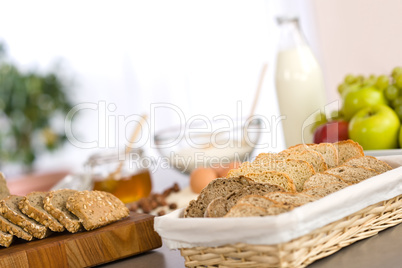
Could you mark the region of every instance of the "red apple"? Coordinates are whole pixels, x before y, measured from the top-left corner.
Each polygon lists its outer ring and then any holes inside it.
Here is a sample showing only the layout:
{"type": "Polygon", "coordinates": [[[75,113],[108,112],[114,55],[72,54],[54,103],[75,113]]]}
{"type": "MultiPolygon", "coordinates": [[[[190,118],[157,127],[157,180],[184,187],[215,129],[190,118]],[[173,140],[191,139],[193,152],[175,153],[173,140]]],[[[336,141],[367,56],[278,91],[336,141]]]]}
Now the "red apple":
{"type": "Polygon", "coordinates": [[[331,143],[343,140],[347,140],[349,138],[348,135],[348,122],[342,120],[338,120],[336,121],[331,121],[325,124],[320,126],[315,130],[313,142],[316,143],[328,142],[331,143]]]}

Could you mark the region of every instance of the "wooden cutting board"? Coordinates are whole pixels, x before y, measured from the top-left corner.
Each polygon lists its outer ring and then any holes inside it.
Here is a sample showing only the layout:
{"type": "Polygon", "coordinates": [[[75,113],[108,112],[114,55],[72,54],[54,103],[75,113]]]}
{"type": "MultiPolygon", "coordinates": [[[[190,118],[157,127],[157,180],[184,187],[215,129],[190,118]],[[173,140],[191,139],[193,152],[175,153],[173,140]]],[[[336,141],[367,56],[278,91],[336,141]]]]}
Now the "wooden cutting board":
{"type": "Polygon", "coordinates": [[[19,239],[14,241],[10,247],[0,249],[0,267],[59,267],[87,267],[109,262],[161,247],[162,244],[160,236],[153,229],[154,216],[136,213],[131,213],[129,217],[125,219],[92,231],[72,234],[67,232],[61,233],[55,233],[45,239],[28,242],[19,239]]]}

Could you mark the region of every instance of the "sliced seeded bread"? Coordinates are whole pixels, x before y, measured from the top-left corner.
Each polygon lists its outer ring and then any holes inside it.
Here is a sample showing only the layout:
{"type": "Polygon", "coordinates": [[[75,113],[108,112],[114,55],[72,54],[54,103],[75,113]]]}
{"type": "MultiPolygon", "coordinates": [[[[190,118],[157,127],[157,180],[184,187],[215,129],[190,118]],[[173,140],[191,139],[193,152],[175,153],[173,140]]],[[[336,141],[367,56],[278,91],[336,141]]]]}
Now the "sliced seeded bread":
{"type": "Polygon", "coordinates": [[[233,192],[248,186],[254,183],[251,179],[246,178],[242,177],[235,177],[231,178],[219,178],[212,181],[204,188],[198,196],[196,200],[192,200],[187,207],[184,212],[184,217],[203,217],[206,209],[210,202],[216,198],[220,197],[224,197],[233,192]]]}
{"type": "Polygon", "coordinates": [[[44,209],[44,202],[43,204],[44,199],[48,193],[46,192],[32,192],[25,196],[18,205],[18,206],[22,213],[35,220],[41,224],[47,227],[51,230],[55,232],[63,232],[65,229],[63,225],[55,218],[44,209]]]}
{"type": "Polygon", "coordinates": [[[1,171],[0,174],[0,199],[2,199],[10,195],[10,193],[6,183],[5,177],[3,173],[1,171]]]}
{"type": "Polygon", "coordinates": [[[336,175],[342,178],[346,183],[350,183],[354,184],[371,177],[378,175],[379,173],[373,169],[362,167],[355,167],[346,165],[342,165],[334,168],[329,169],[324,173],[336,175]]]}
{"type": "Polygon", "coordinates": [[[245,177],[249,178],[256,182],[263,183],[268,183],[273,185],[277,185],[283,188],[285,191],[290,192],[296,192],[296,188],[292,179],[290,179],[288,175],[286,173],[275,171],[265,171],[261,173],[249,173],[245,175],[245,177]]]}
{"type": "Polygon", "coordinates": [[[324,160],[326,163],[328,168],[330,168],[334,167],[338,165],[338,153],[336,147],[331,143],[322,143],[318,144],[299,144],[291,147],[281,152],[283,153],[287,153],[290,151],[297,151],[301,152],[306,151],[311,151],[309,150],[315,151],[319,153],[323,156],[324,160]]]}
{"type": "Polygon", "coordinates": [[[312,187],[303,191],[303,193],[316,197],[320,198],[345,188],[350,186],[344,183],[334,183],[332,184],[328,184],[324,187],[316,186],[317,187],[312,187]]]}
{"type": "Polygon", "coordinates": [[[0,214],[0,230],[4,232],[8,233],[24,240],[30,241],[34,239],[34,237],[30,234],[17,225],[11,222],[2,216],[0,214]]]}
{"type": "Polygon", "coordinates": [[[53,191],[49,192],[44,199],[44,209],[61,223],[69,232],[74,233],[83,230],[82,225],[77,216],[71,213],[66,207],[67,198],[79,191],[68,189],[60,189],[53,191]]]}
{"type": "Polygon", "coordinates": [[[338,158],[339,160],[338,165],[341,165],[345,163],[348,159],[361,156],[364,156],[364,152],[362,147],[358,143],[354,141],[349,139],[349,140],[340,141],[335,143],[334,144],[338,151],[338,158]]]}
{"type": "Polygon", "coordinates": [[[270,192],[283,191],[283,188],[279,187],[279,186],[262,183],[256,183],[241,189],[235,191],[224,197],[220,197],[215,199],[210,202],[206,210],[205,215],[207,217],[223,217],[237,202],[241,198],[248,195],[263,195],[270,192]]]}
{"type": "Polygon", "coordinates": [[[305,180],[315,174],[313,167],[307,162],[302,160],[288,159],[286,160],[275,160],[267,162],[258,162],[252,163],[248,162],[244,162],[236,171],[244,176],[252,173],[257,174],[262,173],[269,170],[281,172],[286,173],[293,181],[295,185],[297,191],[303,191],[303,185],[305,180]]]}
{"type": "Polygon", "coordinates": [[[14,236],[8,233],[6,233],[2,231],[0,231],[0,246],[7,247],[9,247],[13,241],[14,236]]]}
{"type": "Polygon", "coordinates": [[[35,238],[42,239],[48,236],[52,233],[47,227],[28,217],[19,210],[18,205],[23,198],[22,196],[11,195],[0,201],[0,207],[2,216],[10,221],[15,224],[19,226],[25,231],[33,235],[35,238]]]}
{"type": "Polygon", "coordinates": [[[271,193],[265,194],[264,196],[282,205],[286,206],[290,206],[297,207],[313,201],[317,200],[317,198],[303,193],[289,193],[277,192],[273,192],[271,193]]]}
{"type": "Polygon", "coordinates": [[[237,204],[249,204],[260,207],[265,208],[267,208],[273,205],[278,204],[277,202],[270,199],[264,196],[254,195],[248,195],[241,198],[237,201],[237,204]]]}
{"type": "Polygon", "coordinates": [[[345,165],[356,166],[354,167],[360,166],[370,168],[375,170],[380,173],[383,173],[388,171],[392,169],[392,167],[385,162],[376,158],[377,157],[369,156],[359,156],[361,157],[357,157],[351,158],[345,162],[345,165]]]}
{"type": "Polygon", "coordinates": [[[279,205],[273,205],[267,208],[263,208],[249,204],[238,204],[233,207],[230,210],[224,217],[256,217],[263,216],[276,215],[287,212],[291,210],[291,209],[292,208],[279,205]]]}
{"type": "Polygon", "coordinates": [[[338,176],[333,174],[323,173],[317,173],[305,181],[304,185],[304,189],[303,192],[307,189],[311,188],[312,187],[326,187],[326,185],[336,183],[348,185],[351,183],[346,183],[342,178],[338,176]]]}
{"type": "Polygon", "coordinates": [[[223,217],[256,217],[264,216],[268,215],[266,209],[249,204],[239,204],[231,208],[231,210],[223,217]]]}
{"type": "Polygon", "coordinates": [[[129,215],[129,210],[121,200],[115,196],[107,192],[101,191],[81,191],[69,196],[65,207],[78,217],[86,230],[93,230],[122,219],[129,215]]]}

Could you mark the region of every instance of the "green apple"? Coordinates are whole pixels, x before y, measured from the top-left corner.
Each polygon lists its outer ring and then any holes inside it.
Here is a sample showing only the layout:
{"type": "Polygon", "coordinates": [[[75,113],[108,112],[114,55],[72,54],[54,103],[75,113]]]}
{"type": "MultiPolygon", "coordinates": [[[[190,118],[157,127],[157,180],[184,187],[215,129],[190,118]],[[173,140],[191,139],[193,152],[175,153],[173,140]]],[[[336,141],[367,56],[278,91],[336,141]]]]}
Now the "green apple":
{"type": "Polygon", "coordinates": [[[400,126],[401,125],[398,117],[394,111],[389,106],[383,105],[376,105],[368,107],[362,109],[355,114],[349,123],[349,137],[360,144],[365,150],[388,149],[394,149],[398,147],[398,138],[400,126]]]}
{"type": "Polygon", "coordinates": [[[346,93],[342,95],[343,99],[343,105],[342,110],[345,117],[345,120],[349,121],[354,115],[357,112],[363,108],[374,105],[379,105],[383,104],[386,105],[387,101],[383,94],[383,92],[375,88],[370,86],[371,87],[367,87],[357,90],[353,89],[345,92],[346,93]]]}

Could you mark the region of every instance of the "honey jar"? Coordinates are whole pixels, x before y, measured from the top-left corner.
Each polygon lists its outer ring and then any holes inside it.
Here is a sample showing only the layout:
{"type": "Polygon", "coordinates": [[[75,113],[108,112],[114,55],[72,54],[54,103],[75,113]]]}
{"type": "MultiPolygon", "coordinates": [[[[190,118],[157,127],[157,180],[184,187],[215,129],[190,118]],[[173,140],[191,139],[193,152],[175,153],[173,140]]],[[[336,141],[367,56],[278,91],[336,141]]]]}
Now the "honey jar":
{"type": "Polygon", "coordinates": [[[143,163],[143,151],[140,149],[133,149],[127,154],[123,152],[119,154],[117,151],[104,152],[92,155],[88,160],[85,166],[88,173],[89,172],[93,182],[93,190],[98,190],[110,192],[125,203],[133,202],[149,195],[152,189],[152,182],[150,173],[148,169],[141,166],[143,163]]]}

